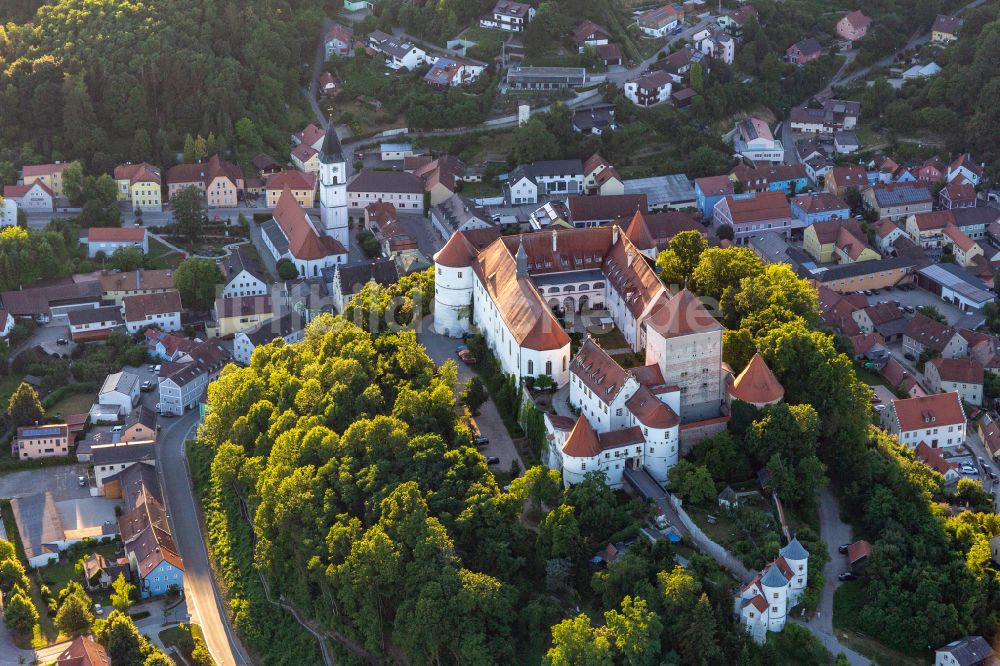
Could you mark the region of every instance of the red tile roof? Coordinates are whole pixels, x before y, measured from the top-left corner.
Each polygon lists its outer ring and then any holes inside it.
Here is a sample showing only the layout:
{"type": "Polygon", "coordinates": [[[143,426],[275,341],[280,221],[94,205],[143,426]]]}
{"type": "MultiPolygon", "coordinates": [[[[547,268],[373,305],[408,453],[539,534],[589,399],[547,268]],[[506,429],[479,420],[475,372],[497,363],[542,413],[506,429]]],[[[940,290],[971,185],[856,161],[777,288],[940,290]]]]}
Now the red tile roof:
{"type": "Polygon", "coordinates": [[[69,166],[70,162],[63,162],[59,163],[55,163],[35,165],[25,165],[23,168],[23,175],[25,179],[51,175],[62,171],[69,166]]]}
{"type": "Polygon", "coordinates": [[[729,389],[730,394],[735,398],[751,404],[769,404],[783,399],[784,389],[759,353],[756,353],[746,367],[735,379],[729,389]]]}
{"type": "Polygon", "coordinates": [[[600,195],[592,196],[572,195],[568,197],[567,204],[572,222],[609,221],[631,219],[636,212],[647,212],[647,198],[645,194],[638,195],[600,195]]]}
{"type": "Polygon", "coordinates": [[[581,413],[561,450],[569,456],[580,458],[593,458],[600,454],[601,448],[597,435],[585,417],[581,413]]]}
{"type": "Polygon", "coordinates": [[[660,297],[666,301],[662,306],[655,310],[647,321],[649,326],[667,338],[705,332],[722,330],[722,326],[708,311],[697,297],[685,288],[669,299],[665,295],[660,297]]]}
{"type": "Polygon", "coordinates": [[[871,24],[871,19],[859,10],[856,10],[851,12],[844,17],[855,29],[865,28],[871,24]]]}
{"type": "Polygon", "coordinates": [[[217,155],[213,155],[206,163],[180,164],[173,167],[168,171],[167,184],[203,184],[206,188],[219,177],[228,178],[237,189],[243,180],[241,171],[233,164],[222,159],[217,155]]]}
{"type": "Polygon", "coordinates": [[[56,662],[56,666],[111,666],[111,660],[105,648],[89,636],[77,636],[58,657],[56,662]]]}
{"type": "Polygon", "coordinates": [[[720,175],[700,178],[695,180],[695,184],[705,196],[722,196],[734,194],[734,187],[733,182],[728,176],[720,175]]]}
{"type": "Polygon", "coordinates": [[[725,199],[728,206],[733,223],[748,223],[760,221],[787,218],[791,217],[790,208],[785,194],[781,191],[758,192],[754,197],[738,198],[728,195],[725,199]]]}
{"type": "Polygon", "coordinates": [[[949,392],[904,399],[897,399],[892,402],[900,428],[900,432],[905,432],[965,423],[965,415],[957,392],[949,392]]]}
{"type": "Polygon", "coordinates": [[[946,461],[943,456],[941,449],[931,447],[922,440],[916,447],[914,451],[915,458],[943,475],[951,470],[959,467],[958,463],[946,461]]]}
{"type": "Polygon", "coordinates": [[[919,231],[931,231],[945,228],[950,225],[954,225],[954,216],[950,210],[927,212],[913,214],[914,223],[919,231]]]}
{"type": "Polygon", "coordinates": [[[286,185],[273,212],[273,217],[288,240],[290,253],[295,257],[301,260],[316,260],[332,255],[345,254],[348,252],[339,241],[329,236],[320,236],[313,227],[305,211],[295,198],[289,187],[286,185]]]}
{"type": "Polygon", "coordinates": [[[286,186],[293,190],[307,190],[311,191],[315,190],[316,182],[316,175],[298,170],[286,170],[274,174],[268,177],[265,186],[267,190],[283,190],[286,186]]]}
{"type": "Polygon", "coordinates": [[[941,381],[975,384],[984,384],[984,370],[982,365],[975,360],[965,359],[944,358],[938,357],[928,362],[936,368],[941,381]]]}
{"type": "Polygon", "coordinates": [[[625,403],[628,409],[640,423],[647,427],[661,429],[672,428],[678,425],[680,421],[679,416],[667,405],[658,399],[650,389],[644,386],[636,391],[625,403]]]}
{"type": "Polygon", "coordinates": [[[141,227],[90,227],[87,232],[88,242],[131,242],[140,243],[146,238],[146,229],[141,227]]]}
{"type": "Polygon", "coordinates": [[[627,375],[626,371],[592,339],[588,337],[570,364],[570,372],[578,377],[581,382],[602,402],[610,404],[623,386],[627,375]]]}
{"type": "Polygon", "coordinates": [[[872,548],[870,543],[864,540],[859,540],[849,545],[848,550],[848,562],[853,565],[861,560],[870,556],[872,551],[872,548]]]}
{"type": "Polygon", "coordinates": [[[179,293],[176,289],[157,293],[127,296],[123,300],[125,320],[130,322],[135,321],[140,321],[151,315],[177,313],[183,309],[179,293]]]}
{"type": "Polygon", "coordinates": [[[161,171],[159,167],[143,162],[135,164],[126,164],[116,166],[114,170],[114,180],[127,180],[132,184],[140,182],[152,182],[157,184],[161,184],[161,171]]]}

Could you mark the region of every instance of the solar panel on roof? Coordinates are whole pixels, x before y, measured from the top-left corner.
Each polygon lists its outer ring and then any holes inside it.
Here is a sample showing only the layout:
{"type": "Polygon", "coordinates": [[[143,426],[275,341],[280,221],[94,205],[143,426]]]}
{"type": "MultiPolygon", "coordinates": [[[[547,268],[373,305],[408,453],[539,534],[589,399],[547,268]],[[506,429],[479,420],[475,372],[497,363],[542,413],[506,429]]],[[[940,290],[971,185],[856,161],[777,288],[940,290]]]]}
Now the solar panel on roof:
{"type": "Polygon", "coordinates": [[[43,428],[30,428],[21,431],[21,435],[25,437],[37,437],[49,435],[61,434],[63,428],[53,427],[43,428]]]}

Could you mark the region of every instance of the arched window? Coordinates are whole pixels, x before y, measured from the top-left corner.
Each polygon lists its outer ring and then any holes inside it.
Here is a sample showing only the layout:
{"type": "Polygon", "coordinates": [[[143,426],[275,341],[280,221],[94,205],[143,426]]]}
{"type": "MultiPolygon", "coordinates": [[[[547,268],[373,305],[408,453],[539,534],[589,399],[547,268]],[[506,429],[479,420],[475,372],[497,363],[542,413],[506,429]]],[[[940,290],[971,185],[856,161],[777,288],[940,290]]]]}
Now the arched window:
{"type": "Polygon", "coordinates": [[[548,293],[558,293],[560,292],[560,288],[558,287],[550,287],[548,291],[550,292],[548,293]]]}
{"type": "Polygon", "coordinates": [[[592,286],[593,289],[603,289],[606,285],[602,282],[595,282],[592,286]]]}
{"type": "Polygon", "coordinates": [[[527,366],[527,371],[528,375],[533,375],[534,373],[533,360],[529,360],[527,366]]]}
{"type": "Polygon", "coordinates": [[[545,373],[550,376],[552,375],[552,365],[551,361],[546,361],[546,364],[545,369],[546,367],[545,373]]]}
{"type": "Polygon", "coordinates": [[[584,284],[579,285],[578,289],[581,291],[589,290],[589,288],[590,288],[588,284],[584,283],[584,284]]]}
{"type": "Polygon", "coordinates": [[[577,289],[572,285],[568,285],[563,288],[564,293],[565,292],[573,292],[577,289]]]}

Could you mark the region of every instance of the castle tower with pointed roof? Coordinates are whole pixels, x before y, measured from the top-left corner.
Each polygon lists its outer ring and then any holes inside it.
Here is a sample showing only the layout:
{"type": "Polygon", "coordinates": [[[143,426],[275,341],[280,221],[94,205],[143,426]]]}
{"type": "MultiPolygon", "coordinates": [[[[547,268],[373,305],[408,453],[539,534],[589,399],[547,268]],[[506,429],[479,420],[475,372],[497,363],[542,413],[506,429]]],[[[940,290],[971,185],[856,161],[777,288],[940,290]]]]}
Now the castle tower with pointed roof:
{"type": "Polygon", "coordinates": [[[339,242],[345,248],[349,247],[348,213],[347,208],[347,173],[346,162],[336,129],[331,122],[328,127],[320,155],[320,201],[321,223],[326,234],[339,242]]]}
{"type": "Polygon", "coordinates": [[[729,387],[728,394],[730,400],[741,400],[753,405],[759,409],[782,401],[784,396],[784,389],[759,353],[756,353],[745,368],[733,381],[729,387]]]}

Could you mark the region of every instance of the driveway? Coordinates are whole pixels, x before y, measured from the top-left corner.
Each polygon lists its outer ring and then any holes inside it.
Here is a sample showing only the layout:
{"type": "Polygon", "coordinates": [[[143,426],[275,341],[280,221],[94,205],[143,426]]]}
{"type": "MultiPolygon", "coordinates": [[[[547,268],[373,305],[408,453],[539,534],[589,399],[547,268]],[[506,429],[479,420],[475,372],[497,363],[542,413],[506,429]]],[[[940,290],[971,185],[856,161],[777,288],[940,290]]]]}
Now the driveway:
{"type": "MultiPolygon", "coordinates": [[[[488,400],[479,408],[479,413],[474,420],[481,434],[489,439],[489,444],[481,450],[485,457],[497,457],[501,461],[493,469],[506,471],[510,469],[512,462],[516,460],[523,473],[525,466],[492,400],[488,400]]],[[[475,374],[470,367],[460,362],[455,353],[456,348],[463,343],[458,340],[442,336],[434,332],[432,326],[432,315],[423,319],[417,334],[419,342],[425,346],[428,354],[438,366],[449,360],[455,360],[458,365],[458,375],[461,389],[475,374]]]]}
{"type": "Polygon", "coordinates": [[[51,492],[55,501],[90,498],[89,488],[80,486],[77,477],[87,475],[87,464],[73,464],[45,468],[5,472],[0,475],[0,498],[9,499],[26,497],[45,491],[51,492]]]}

